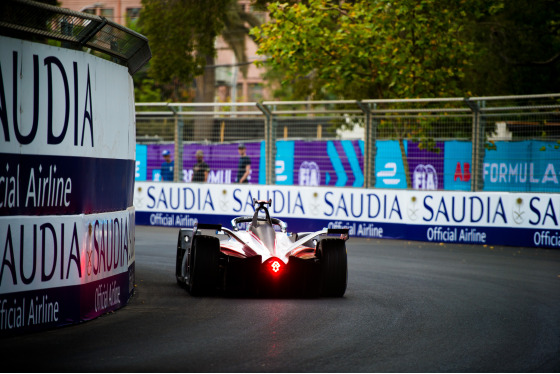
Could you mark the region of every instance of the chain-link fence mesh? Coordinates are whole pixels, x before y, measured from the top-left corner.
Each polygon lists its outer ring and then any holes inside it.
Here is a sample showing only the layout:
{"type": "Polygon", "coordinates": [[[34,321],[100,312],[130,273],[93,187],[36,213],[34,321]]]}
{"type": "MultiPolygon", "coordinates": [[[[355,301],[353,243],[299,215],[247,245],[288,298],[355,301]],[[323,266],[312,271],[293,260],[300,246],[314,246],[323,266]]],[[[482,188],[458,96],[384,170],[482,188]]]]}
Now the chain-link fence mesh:
{"type": "Polygon", "coordinates": [[[479,105],[481,115],[480,130],[486,134],[486,141],[483,146],[484,153],[483,170],[484,190],[510,191],[560,192],[559,176],[560,168],[560,117],[558,97],[536,96],[538,97],[510,97],[481,99],[479,105]]]}
{"type": "Polygon", "coordinates": [[[451,187],[449,181],[470,181],[471,157],[465,157],[464,151],[468,151],[472,148],[473,122],[472,112],[462,99],[424,100],[388,100],[364,101],[369,104],[373,122],[376,128],[377,149],[375,161],[376,186],[386,188],[405,188],[434,190],[441,189],[447,184],[447,189],[456,189],[460,186],[451,187]]]}
{"type": "Polygon", "coordinates": [[[182,164],[182,168],[175,168],[176,174],[174,180],[188,182],[234,183],[238,180],[237,169],[243,152],[251,162],[247,183],[265,183],[263,174],[259,173],[262,168],[260,162],[265,160],[261,156],[265,133],[265,119],[262,112],[256,107],[255,103],[243,104],[162,104],[137,104],[137,143],[141,146],[139,150],[142,156],[145,151],[146,165],[146,175],[148,180],[166,180],[166,174],[161,172],[168,166],[164,156],[169,151],[172,162],[182,164]]]}
{"type": "Polygon", "coordinates": [[[364,112],[357,106],[355,101],[308,101],[306,102],[265,102],[271,113],[276,139],[275,179],[276,184],[299,185],[331,185],[360,187],[364,185],[363,170],[364,166],[363,153],[363,128],[364,112]]]}
{"type": "Polygon", "coordinates": [[[169,151],[183,168],[176,168],[175,181],[192,181],[196,170],[196,152],[201,151],[209,169],[207,183],[235,183],[238,179],[238,170],[241,153],[237,146],[242,143],[251,163],[250,184],[302,185],[440,190],[560,192],[560,94],[512,97],[462,98],[399,100],[327,101],[208,104],[137,104],[137,141],[139,145],[141,180],[160,180],[164,151],[169,151]]]}

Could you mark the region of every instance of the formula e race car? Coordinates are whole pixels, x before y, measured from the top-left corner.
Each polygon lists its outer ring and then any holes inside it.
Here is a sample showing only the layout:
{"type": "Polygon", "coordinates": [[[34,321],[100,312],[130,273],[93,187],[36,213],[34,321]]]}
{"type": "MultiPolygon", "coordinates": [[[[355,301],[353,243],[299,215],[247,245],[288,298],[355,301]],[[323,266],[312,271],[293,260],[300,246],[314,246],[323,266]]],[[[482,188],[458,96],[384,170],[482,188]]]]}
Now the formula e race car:
{"type": "Polygon", "coordinates": [[[271,206],[271,201],[258,201],[254,199],[255,215],[233,218],[231,230],[218,225],[200,223],[193,228],[181,228],[178,237],[176,264],[176,278],[179,285],[187,289],[191,295],[200,296],[221,293],[231,295],[286,297],[342,297],[346,291],[348,275],[346,241],[349,237],[347,229],[325,229],[315,232],[287,233],[287,223],[275,218],[271,218],[267,206],[271,206]]]}

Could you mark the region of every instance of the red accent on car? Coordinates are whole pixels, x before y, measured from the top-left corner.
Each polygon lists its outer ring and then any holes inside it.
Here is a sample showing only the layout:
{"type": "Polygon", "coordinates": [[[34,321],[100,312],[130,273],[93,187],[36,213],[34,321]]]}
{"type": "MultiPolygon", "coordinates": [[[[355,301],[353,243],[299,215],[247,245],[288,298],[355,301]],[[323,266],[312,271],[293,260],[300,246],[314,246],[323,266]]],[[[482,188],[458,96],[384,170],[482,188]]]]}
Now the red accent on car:
{"type": "Polygon", "coordinates": [[[278,261],[274,261],[271,265],[272,271],[276,273],[280,270],[280,266],[281,267],[279,262],[278,261]]]}
{"type": "Polygon", "coordinates": [[[272,257],[267,260],[265,265],[271,274],[276,276],[282,273],[285,265],[284,262],[276,257],[272,257]]]}

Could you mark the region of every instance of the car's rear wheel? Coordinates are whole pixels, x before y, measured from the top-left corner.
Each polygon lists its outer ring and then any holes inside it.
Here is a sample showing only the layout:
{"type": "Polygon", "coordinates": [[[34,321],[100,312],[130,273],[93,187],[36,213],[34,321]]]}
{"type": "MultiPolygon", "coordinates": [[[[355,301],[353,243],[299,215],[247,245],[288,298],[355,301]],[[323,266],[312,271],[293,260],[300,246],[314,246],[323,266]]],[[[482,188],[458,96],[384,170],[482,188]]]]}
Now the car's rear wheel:
{"type": "Polygon", "coordinates": [[[219,239],[215,237],[202,235],[194,235],[190,256],[191,256],[188,271],[189,292],[194,296],[201,296],[211,294],[216,290],[219,280],[219,270],[218,263],[220,251],[220,246],[219,239]]]}
{"type": "Polygon", "coordinates": [[[345,293],[347,286],[348,275],[347,260],[347,252],[344,240],[335,238],[325,238],[320,241],[318,248],[318,257],[320,258],[322,274],[322,295],[329,297],[342,297],[345,293]]]}

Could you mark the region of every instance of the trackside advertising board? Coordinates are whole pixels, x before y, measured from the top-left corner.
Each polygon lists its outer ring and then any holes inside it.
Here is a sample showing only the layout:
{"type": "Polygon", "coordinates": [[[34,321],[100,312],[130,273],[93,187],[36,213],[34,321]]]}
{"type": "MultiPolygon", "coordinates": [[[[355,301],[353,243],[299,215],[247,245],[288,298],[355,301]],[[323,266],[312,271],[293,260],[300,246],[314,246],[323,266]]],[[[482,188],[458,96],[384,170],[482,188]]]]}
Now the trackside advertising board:
{"type": "Polygon", "coordinates": [[[82,52],[19,40],[0,36],[0,336],[60,326],[87,320],[123,306],[128,302],[134,283],[134,230],[135,214],[133,203],[135,160],[135,124],[132,80],[127,68],[82,52]]]}
{"type": "MultiPolygon", "coordinates": [[[[363,165],[364,153],[362,140],[277,140],[276,145],[275,176],[277,185],[360,187],[364,186],[363,165]]],[[[486,151],[483,166],[484,191],[560,192],[560,166],[556,163],[560,156],[560,149],[555,141],[528,140],[524,141],[494,141],[495,149],[486,151]]],[[[421,190],[471,190],[471,177],[472,143],[467,141],[437,141],[436,145],[440,152],[434,152],[420,149],[419,144],[411,141],[404,141],[404,149],[408,158],[408,166],[411,177],[411,188],[421,190]]],[[[191,183],[196,150],[202,150],[210,169],[208,183],[225,184],[234,183],[238,163],[237,144],[209,144],[191,143],[183,146],[183,164],[181,180],[191,183]]],[[[406,175],[398,140],[378,140],[374,143],[377,149],[375,160],[376,188],[407,189],[406,175]]],[[[167,150],[173,153],[173,144],[137,144],[136,181],[160,181],[160,171],[163,160],[162,151],[167,150]]],[[[245,143],[252,166],[249,184],[265,184],[265,142],[245,143]]]]}
{"type": "Polygon", "coordinates": [[[235,217],[254,214],[252,199],[266,200],[272,199],[270,214],[287,222],[289,231],[313,231],[325,228],[349,228],[351,236],[375,238],[401,239],[433,242],[479,244],[555,248],[560,247],[560,195],[550,194],[479,192],[416,191],[311,187],[195,184],[197,183],[136,182],[134,200],[137,224],[173,227],[191,227],[199,223],[222,224],[229,228],[231,219],[235,217]]]}

